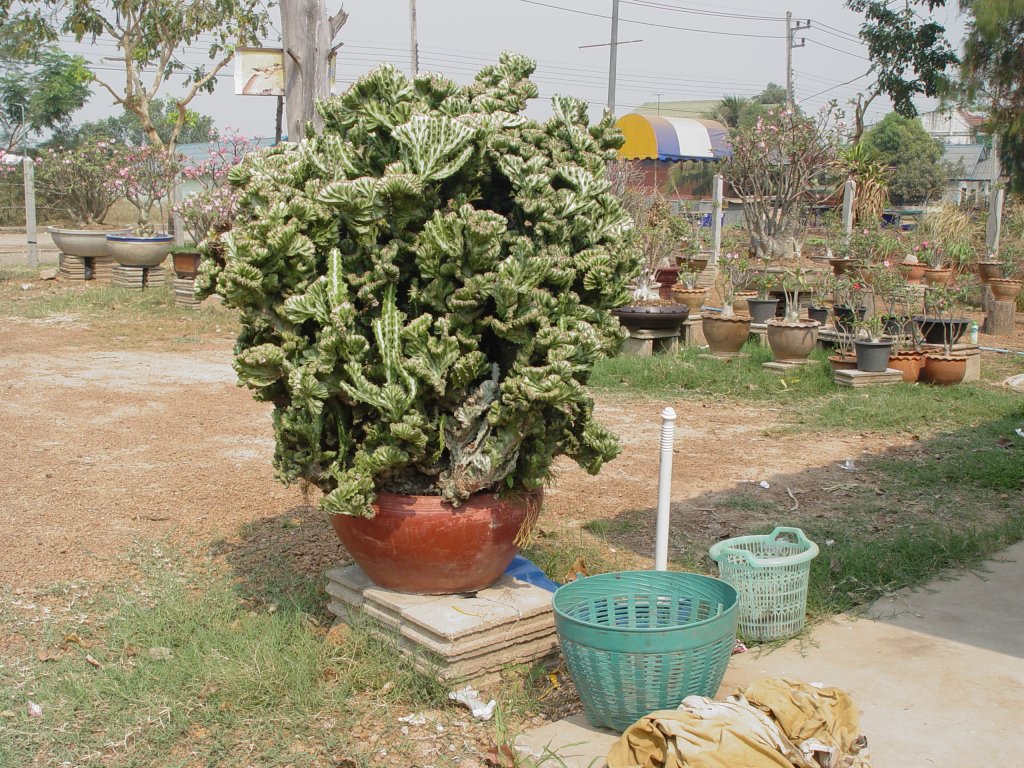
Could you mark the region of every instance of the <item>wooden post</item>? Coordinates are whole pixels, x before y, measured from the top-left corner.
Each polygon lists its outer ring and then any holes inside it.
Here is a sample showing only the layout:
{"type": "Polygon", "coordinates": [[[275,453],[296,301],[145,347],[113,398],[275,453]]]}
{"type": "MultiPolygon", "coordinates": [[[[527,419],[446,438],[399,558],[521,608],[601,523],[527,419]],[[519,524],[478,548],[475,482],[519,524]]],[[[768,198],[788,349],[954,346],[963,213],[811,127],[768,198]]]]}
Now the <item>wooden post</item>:
{"type": "Polygon", "coordinates": [[[175,178],[171,191],[171,198],[172,214],[174,233],[174,243],[178,246],[183,245],[185,241],[184,221],[180,213],[174,209],[182,202],[182,194],[181,177],[179,173],[175,178]]]}
{"type": "Polygon", "coordinates": [[[999,189],[991,190],[989,198],[989,212],[987,221],[986,240],[988,253],[998,253],[1000,237],[1002,213],[1004,198],[1004,190],[1000,187],[999,189]]]}
{"type": "Polygon", "coordinates": [[[983,332],[990,335],[1000,336],[1013,335],[1015,328],[1015,301],[992,301],[989,306],[988,313],[985,320],[983,332]]]}
{"type": "Polygon", "coordinates": [[[848,179],[844,187],[843,201],[842,206],[842,221],[845,240],[848,244],[851,236],[854,220],[854,210],[856,194],[856,182],[852,179],[848,179]]]}
{"type": "Polygon", "coordinates": [[[289,141],[296,142],[303,140],[306,122],[311,122],[316,129],[322,128],[322,119],[315,109],[316,103],[330,96],[329,61],[337,46],[332,48],[332,42],[349,17],[342,7],[334,16],[328,17],[325,0],[282,0],[280,9],[282,25],[285,77],[285,93],[289,141]]]}
{"type": "Polygon", "coordinates": [[[34,269],[39,266],[38,249],[34,178],[34,161],[26,155],[23,159],[25,211],[27,240],[28,266],[34,269]]]}
{"type": "Polygon", "coordinates": [[[721,250],[722,219],[723,203],[723,191],[724,183],[722,174],[715,174],[713,178],[712,225],[712,256],[711,263],[717,265],[721,250]]]}

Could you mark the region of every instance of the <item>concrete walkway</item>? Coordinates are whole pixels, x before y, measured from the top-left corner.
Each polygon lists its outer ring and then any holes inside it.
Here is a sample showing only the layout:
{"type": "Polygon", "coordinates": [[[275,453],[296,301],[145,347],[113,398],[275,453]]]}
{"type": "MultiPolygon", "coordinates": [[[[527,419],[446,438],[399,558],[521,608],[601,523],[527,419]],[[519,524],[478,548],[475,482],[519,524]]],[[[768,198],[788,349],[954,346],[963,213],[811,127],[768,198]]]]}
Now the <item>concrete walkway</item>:
{"type": "MultiPolygon", "coordinates": [[[[874,768],[916,767],[965,768],[969,766],[1024,764],[1024,541],[999,554],[981,569],[949,580],[939,578],[923,588],[877,602],[865,619],[837,618],[774,651],[734,655],[718,696],[722,697],[760,677],[778,677],[839,687],[849,692],[862,711],[861,728],[868,739],[874,768]]],[[[618,735],[590,729],[581,717],[547,725],[518,737],[517,743],[539,754],[546,745],[560,753],[567,768],[598,768],[618,735]]]]}
{"type": "MultiPolygon", "coordinates": [[[[0,232],[0,266],[28,265],[27,236],[25,232],[0,232]]],[[[53,264],[57,262],[58,251],[45,227],[39,227],[37,234],[38,251],[40,264],[53,264]]]]}

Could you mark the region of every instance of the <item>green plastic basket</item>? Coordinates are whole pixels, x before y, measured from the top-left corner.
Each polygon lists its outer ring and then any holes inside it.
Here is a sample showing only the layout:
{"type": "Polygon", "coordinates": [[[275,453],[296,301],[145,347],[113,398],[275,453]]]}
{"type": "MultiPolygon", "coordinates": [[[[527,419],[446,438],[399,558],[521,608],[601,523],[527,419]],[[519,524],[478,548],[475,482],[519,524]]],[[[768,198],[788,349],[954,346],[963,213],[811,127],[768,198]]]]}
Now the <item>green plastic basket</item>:
{"type": "Polygon", "coordinates": [[[778,527],[772,533],[732,538],[712,545],[710,555],[718,564],[720,577],[734,587],[739,595],[739,633],[745,640],[764,641],[784,639],[798,634],[804,626],[811,560],[818,555],[818,546],[807,538],[800,528],[778,527]]]}
{"type": "Polygon", "coordinates": [[[578,690],[587,719],[593,725],[623,731],[646,714],[659,709],[674,708],[688,695],[713,696],[718,690],[736,641],[737,594],[734,588],[717,579],[696,574],[653,571],[632,571],[582,577],[559,588],[553,598],[555,624],[568,670],[578,690]]]}

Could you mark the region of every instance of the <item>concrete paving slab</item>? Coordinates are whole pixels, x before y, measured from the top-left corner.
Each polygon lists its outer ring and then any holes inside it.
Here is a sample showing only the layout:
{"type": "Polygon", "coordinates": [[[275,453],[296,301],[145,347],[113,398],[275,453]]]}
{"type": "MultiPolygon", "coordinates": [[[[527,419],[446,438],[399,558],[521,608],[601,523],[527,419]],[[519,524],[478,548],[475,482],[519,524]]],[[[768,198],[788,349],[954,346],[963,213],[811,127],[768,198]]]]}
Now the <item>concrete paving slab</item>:
{"type": "MultiPolygon", "coordinates": [[[[839,687],[849,692],[862,712],[861,728],[868,740],[874,768],[903,766],[953,768],[981,765],[1024,765],[1024,587],[1024,541],[999,554],[981,569],[950,579],[938,579],[919,589],[876,602],[864,618],[841,617],[813,628],[775,651],[754,651],[733,656],[718,696],[723,697],[761,677],[778,677],[839,687]]],[[[536,750],[546,743],[576,744],[571,758],[564,758],[566,768],[598,768],[611,745],[607,734],[590,728],[581,716],[528,732],[516,741],[536,750]]]]}

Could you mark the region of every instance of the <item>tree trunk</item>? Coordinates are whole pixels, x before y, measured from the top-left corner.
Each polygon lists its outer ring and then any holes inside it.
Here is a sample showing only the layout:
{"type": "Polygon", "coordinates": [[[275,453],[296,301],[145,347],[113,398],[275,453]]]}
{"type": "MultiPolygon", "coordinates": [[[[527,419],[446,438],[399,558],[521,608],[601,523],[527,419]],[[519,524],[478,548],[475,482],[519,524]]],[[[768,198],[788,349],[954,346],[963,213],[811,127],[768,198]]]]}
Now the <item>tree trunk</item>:
{"type": "Polygon", "coordinates": [[[325,0],[281,0],[282,33],[284,52],[285,94],[289,141],[296,142],[304,138],[307,121],[318,131],[322,126],[322,120],[315,108],[316,102],[327,98],[330,94],[328,66],[334,37],[348,18],[342,9],[333,17],[328,17],[325,0]]]}
{"type": "Polygon", "coordinates": [[[989,306],[988,313],[984,325],[984,332],[989,335],[1002,336],[1014,334],[1015,312],[1015,301],[992,301],[989,306]]]}

